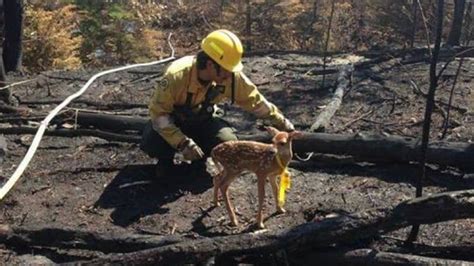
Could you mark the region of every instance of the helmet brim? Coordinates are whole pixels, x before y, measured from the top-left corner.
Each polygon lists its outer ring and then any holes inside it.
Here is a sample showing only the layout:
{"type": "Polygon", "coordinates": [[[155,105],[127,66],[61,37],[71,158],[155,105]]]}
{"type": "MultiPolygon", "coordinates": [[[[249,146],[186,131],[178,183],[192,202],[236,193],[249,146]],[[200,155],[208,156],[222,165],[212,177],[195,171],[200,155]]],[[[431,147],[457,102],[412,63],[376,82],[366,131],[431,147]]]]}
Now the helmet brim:
{"type": "Polygon", "coordinates": [[[238,72],[242,71],[243,67],[243,66],[242,62],[239,62],[238,64],[228,71],[233,72],[238,72]]]}

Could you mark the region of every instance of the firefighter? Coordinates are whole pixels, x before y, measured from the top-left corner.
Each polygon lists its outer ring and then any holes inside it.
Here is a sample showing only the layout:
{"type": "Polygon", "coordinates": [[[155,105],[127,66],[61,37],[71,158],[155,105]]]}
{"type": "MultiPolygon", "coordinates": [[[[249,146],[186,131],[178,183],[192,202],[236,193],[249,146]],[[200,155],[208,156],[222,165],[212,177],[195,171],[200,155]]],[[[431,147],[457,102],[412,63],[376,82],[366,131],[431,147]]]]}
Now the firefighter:
{"type": "Polygon", "coordinates": [[[205,159],[210,153],[213,147],[222,142],[237,139],[231,126],[217,114],[216,104],[229,100],[244,109],[269,122],[280,130],[293,131],[294,126],[280,111],[275,105],[270,102],[258,91],[256,87],[242,71],[243,67],[241,60],[243,52],[242,44],[238,37],[230,31],[221,29],[212,32],[201,41],[201,50],[194,56],[185,56],[171,63],[168,67],[154,92],[149,105],[150,121],[145,128],[140,146],[143,151],[153,158],[158,158],[156,169],[156,176],[172,175],[176,167],[173,162],[175,152],[181,152],[185,160],[191,161],[193,165],[197,166],[198,172],[205,169],[205,159]]]}

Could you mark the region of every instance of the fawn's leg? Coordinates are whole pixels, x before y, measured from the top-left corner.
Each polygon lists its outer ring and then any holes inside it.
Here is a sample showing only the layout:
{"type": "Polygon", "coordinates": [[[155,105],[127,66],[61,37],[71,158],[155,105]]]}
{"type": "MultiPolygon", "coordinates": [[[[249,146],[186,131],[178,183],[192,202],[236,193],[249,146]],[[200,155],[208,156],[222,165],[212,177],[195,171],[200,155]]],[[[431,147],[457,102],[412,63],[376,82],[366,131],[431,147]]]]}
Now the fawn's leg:
{"type": "Polygon", "coordinates": [[[276,206],[276,212],[279,213],[285,213],[286,211],[284,208],[279,205],[279,193],[278,188],[279,190],[279,186],[277,183],[277,177],[275,176],[270,176],[269,179],[271,185],[274,198],[276,206]]]}
{"type": "Polygon", "coordinates": [[[265,195],[265,186],[266,176],[257,176],[258,182],[258,203],[259,203],[257,215],[256,220],[257,218],[257,225],[258,227],[263,229],[265,227],[263,223],[263,216],[262,214],[263,210],[263,206],[265,195]]]}
{"type": "Polygon", "coordinates": [[[221,183],[223,179],[224,174],[225,174],[223,170],[222,172],[217,175],[213,177],[213,183],[214,187],[213,194],[213,200],[214,206],[220,206],[220,204],[218,200],[218,194],[221,183]]]}
{"type": "Polygon", "coordinates": [[[230,185],[234,178],[229,176],[230,175],[226,175],[222,177],[220,187],[221,192],[224,199],[224,200],[231,222],[232,225],[237,226],[238,224],[233,205],[230,201],[228,194],[228,189],[230,185]]]}

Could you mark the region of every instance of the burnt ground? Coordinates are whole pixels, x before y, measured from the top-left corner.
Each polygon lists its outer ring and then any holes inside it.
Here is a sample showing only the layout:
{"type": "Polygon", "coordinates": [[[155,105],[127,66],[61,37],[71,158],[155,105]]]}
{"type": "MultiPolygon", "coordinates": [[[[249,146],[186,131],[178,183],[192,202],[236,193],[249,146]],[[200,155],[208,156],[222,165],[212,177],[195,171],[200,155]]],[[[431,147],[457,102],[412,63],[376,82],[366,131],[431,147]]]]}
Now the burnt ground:
{"type": "MultiPolygon", "coordinates": [[[[211,236],[251,232],[257,206],[256,178],[248,173],[231,184],[231,196],[241,224],[238,228],[231,227],[224,207],[212,208],[212,186],[210,178],[183,171],[178,177],[155,179],[153,175],[154,160],[147,157],[136,144],[108,141],[94,137],[63,137],[45,136],[28,168],[11,192],[0,204],[0,224],[27,227],[49,227],[91,231],[100,233],[179,234],[211,236]],[[136,181],[147,181],[142,184],[127,186],[136,181]]],[[[274,205],[267,185],[266,209],[268,230],[290,227],[313,219],[315,207],[319,214],[335,212],[354,212],[372,208],[393,206],[414,196],[415,182],[419,169],[415,164],[390,164],[356,163],[347,158],[317,154],[308,162],[295,164],[291,168],[293,186],[287,196],[286,214],[273,215],[274,205]]],[[[412,87],[411,80],[427,93],[429,64],[423,61],[403,65],[392,60],[358,70],[354,73],[352,86],[326,132],[342,134],[350,134],[363,131],[420,138],[426,99],[412,87]]],[[[246,58],[246,72],[267,98],[273,102],[302,130],[307,130],[324,106],[331,99],[337,76],[333,74],[326,76],[325,87],[321,85],[322,76],[312,74],[311,69],[321,68],[321,58],[316,56],[293,54],[269,54],[264,56],[246,58]]],[[[100,79],[79,99],[68,107],[111,113],[147,117],[147,111],[145,107],[162,70],[162,65],[113,74],[100,79]],[[137,103],[126,108],[118,103],[137,103]]],[[[14,80],[35,79],[29,83],[15,87],[14,92],[21,106],[32,108],[28,121],[11,119],[12,115],[0,114],[0,127],[23,125],[35,126],[57,103],[44,103],[50,100],[61,100],[79,89],[96,70],[70,72],[56,71],[42,73],[36,76],[15,76],[14,80]]],[[[422,226],[416,248],[407,252],[474,261],[474,252],[451,252],[458,247],[471,248],[474,244],[474,220],[458,220],[431,225],[422,226]]],[[[444,140],[470,142],[474,141],[474,85],[474,59],[465,58],[454,93],[451,121],[444,140]]],[[[424,190],[425,194],[474,188],[474,176],[456,169],[430,166],[424,190]]],[[[97,256],[101,253],[81,250],[33,248],[22,249],[0,246],[0,263],[10,264],[19,262],[21,254],[43,254],[58,263],[97,256]]],[[[10,151],[0,168],[0,184],[7,181],[25,154],[32,140],[32,135],[6,135],[10,151]]],[[[365,246],[387,251],[400,250],[409,229],[403,229],[385,235],[365,246]]],[[[256,133],[255,118],[231,106],[226,116],[240,134],[256,133]]],[[[438,106],[446,112],[449,95],[459,59],[449,65],[441,79],[441,86],[437,91],[438,106]]],[[[438,141],[442,131],[443,115],[438,107],[433,114],[431,141],[438,141]]],[[[351,60],[368,60],[354,55],[342,55],[331,58],[330,68],[344,64],[351,60]]],[[[300,257],[290,257],[288,261],[300,264],[300,257]]],[[[53,125],[57,127],[72,127],[72,123],[53,125]]],[[[124,134],[136,134],[136,132],[120,132],[124,134]]]]}

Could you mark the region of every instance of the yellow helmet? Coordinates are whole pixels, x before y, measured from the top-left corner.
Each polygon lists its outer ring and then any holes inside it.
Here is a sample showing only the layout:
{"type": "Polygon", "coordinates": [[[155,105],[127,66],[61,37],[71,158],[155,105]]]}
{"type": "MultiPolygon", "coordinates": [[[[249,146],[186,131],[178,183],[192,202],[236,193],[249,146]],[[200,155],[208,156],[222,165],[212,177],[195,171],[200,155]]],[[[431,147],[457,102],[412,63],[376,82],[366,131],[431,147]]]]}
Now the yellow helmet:
{"type": "Polygon", "coordinates": [[[201,49],[211,58],[222,67],[228,71],[233,72],[237,72],[242,70],[243,66],[241,62],[243,51],[242,43],[236,35],[230,31],[221,29],[212,32],[203,39],[201,45],[201,49]]]}

